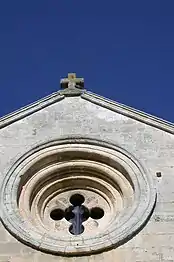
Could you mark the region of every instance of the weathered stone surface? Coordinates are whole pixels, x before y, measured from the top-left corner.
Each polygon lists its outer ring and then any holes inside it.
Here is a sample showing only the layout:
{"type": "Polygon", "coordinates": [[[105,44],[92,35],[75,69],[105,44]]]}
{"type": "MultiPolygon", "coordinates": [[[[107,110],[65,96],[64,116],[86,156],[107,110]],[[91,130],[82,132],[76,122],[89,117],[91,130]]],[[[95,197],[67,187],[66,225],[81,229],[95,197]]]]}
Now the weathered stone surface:
{"type": "Polygon", "coordinates": [[[41,145],[29,152],[15,164],[6,176],[1,191],[1,218],[4,224],[17,238],[34,247],[52,253],[70,255],[85,255],[103,251],[114,246],[117,246],[127,241],[138,232],[151,216],[156,200],[156,192],[153,181],[147,172],[132,155],[117,145],[100,140],[83,137],[73,136],[70,138],[64,138],[41,145]],[[70,232],[76,235],[83,232],[79,238],[70,236],[70,232]],[[18,196],[18,201],[15,201],[17,189],[21,191],[18,196]],[[94,222],[96,226],[92,225],[87,222],[94,222]],[[70,222],[73,231],[69,229],[70,222]],[[53,210],[54,216],[50,218],[53,210]],[[71,207],[71,211],[65,211],[71,207]],[[85,216],[83,216],[83,210],[85,210],[85,216]],[[71,200],[73,196],[73,203],[71,200]]]}
{"type": "MultiPolygon", "coordinates": [[[[124,110],[123,114],[109,110],[80,97],[67,97],[62,100],[38,111],[0,129],[0,180],[2,181],[8,171],[15,162],[24,154],[37,145],[59,138],[64,135],[81,135],[113,141],[136,157],[146,168],[153,179],[157,190],[157,202],[152,217],[145,227],[134,237],[126,243],[120,247],[100,254],[91,255],[87,257],[58,257],[42,253],[33,249],[26,249],[27,247],[11,237],[3,227],[1,228],[0,245],[0,261],[20,262],[27,261],[42,262],[46,261],[77,262],[82,261],[86,262],[103,261],[113,262],[117,261],[121,262],[130,261],[128,262],[163,261],[170,262],[174,261],[174,252],[173,248],[174,238],[174,186],[174,144],[173,127],[163,123],[155,121],[147,116],[140,116],[147,119],[146,123],[137,120],[135,116],[125,116],[126,109],[117,109],[117,111],[124,110]],[[156,177],[156,172],[161,172],[161,177],[156,177]]],[[[88,94],[85,98],[89,98],[88,94]]]]}

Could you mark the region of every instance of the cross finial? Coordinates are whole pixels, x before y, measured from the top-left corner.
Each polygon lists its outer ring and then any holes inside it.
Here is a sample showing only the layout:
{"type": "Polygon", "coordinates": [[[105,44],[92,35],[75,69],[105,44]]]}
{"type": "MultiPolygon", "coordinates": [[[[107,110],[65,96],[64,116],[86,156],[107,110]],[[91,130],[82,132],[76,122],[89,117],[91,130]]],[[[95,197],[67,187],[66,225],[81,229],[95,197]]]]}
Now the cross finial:
{"type": "Polygon", "coordinates": [[[78,88],[82,89],[84,86],[84,79],[82,78],[77,78],[75,73],[68,73],[68,78],[65,78],[61,79],[60,84],[61,84],[61,88],[78,88]]]}

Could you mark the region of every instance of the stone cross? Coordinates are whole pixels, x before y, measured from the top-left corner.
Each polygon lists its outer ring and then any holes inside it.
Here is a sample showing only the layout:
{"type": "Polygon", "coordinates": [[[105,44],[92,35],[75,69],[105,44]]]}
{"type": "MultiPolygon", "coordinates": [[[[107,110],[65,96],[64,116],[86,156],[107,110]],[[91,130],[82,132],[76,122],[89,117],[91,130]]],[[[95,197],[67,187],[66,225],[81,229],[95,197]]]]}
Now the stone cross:
{"type": "Polygon", "coordinates": [[[84,78],[77,78],[75,73],[68,73],[68,77],[66,78],[61,79],[60,84],[61,84],[61,88],[78,88],[82,89],[84,86],[84,78]]]}

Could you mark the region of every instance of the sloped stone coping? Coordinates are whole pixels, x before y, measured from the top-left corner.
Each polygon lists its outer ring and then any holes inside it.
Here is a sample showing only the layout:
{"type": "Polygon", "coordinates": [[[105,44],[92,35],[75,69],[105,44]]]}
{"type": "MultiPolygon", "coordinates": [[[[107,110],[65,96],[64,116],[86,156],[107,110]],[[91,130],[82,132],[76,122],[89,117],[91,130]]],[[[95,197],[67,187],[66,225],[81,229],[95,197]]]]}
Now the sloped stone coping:
{"type": "Polygon", "coordinates": [[[91,138],[77,137],[70,138],[66,137],[56,141],[52,141],[36,147],[21,157],[9,171],[4,179],[1,190],[1,219],[5,227],[17,238],[24,243],[42,251],[56,254],[67,255],[82,255],[99,252],[122,244],[139,231],[149,218],[155,205],[156,193],[151,177],[145,169],[133,156],[118,146],[112,143],[91,138]],[[70,234],[65,228],[57,230],[53,227],[48,217],[49,209],[49,203],[56,197],[66,194],[72,195],[72,191],[77,191],[87,196],[94,194],[105,210],[105,216],[99,221],[97,229],[85,232],[78,236],[70,234]]]}

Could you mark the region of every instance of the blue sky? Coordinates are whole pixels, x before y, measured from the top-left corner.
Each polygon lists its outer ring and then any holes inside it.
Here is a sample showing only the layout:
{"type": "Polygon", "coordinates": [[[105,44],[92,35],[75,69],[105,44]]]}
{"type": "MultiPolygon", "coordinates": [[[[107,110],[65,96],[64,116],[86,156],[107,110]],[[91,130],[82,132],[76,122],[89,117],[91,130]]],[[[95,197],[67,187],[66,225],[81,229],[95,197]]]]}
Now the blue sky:
{"type": "Polygon", "coordinates": [[[58,90],[60,78],[66,76],[68,72],[76,72],[78,76],[85,78],[85,87],[93,92],[170,121],[174,122],[173,106],[174,86],[174,0],[120,1],[110,0],[106,1],[92,0],[85,1],[75,0],[58,0],[39,0],[35,1],[8,0],[0,2],[0,90],[1,94],[0,117],[58,90]]]}

